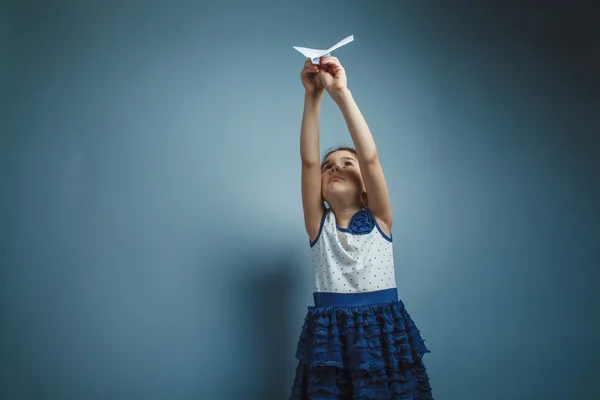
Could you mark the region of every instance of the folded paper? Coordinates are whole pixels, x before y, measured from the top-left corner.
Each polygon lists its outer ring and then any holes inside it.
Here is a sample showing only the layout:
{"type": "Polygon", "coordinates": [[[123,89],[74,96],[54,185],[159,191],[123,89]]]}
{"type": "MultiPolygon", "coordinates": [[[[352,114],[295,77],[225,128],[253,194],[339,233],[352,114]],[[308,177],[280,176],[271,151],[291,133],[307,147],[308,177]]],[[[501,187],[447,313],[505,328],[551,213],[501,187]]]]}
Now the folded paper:
{"type": "Polygon", "coordinates": [[[326,50],[315,49],[302,47],[298,47],[294,46],[294,48],[305,56],[305,57],[310,58],[313,64],[320,64],[320,57],[329,56],[332,51],[341,47],[348,43],[352,42],[354,40],[353,35],[345,38],[337,43],[333,46],[326,50]]]}

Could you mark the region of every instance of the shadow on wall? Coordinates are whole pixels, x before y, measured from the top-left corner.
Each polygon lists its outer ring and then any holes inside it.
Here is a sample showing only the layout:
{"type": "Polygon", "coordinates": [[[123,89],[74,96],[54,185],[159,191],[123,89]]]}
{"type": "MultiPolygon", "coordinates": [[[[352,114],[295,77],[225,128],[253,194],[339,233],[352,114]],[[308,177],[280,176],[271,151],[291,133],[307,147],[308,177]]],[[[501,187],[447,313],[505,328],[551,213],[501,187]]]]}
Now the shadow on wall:
{"type": "Polygon", "coordinates": [[[238,272],[233,280],[235,297],[232,301],[236,308],[235,313],[239,316],[235,320],[245,344],[250,349],[241,349],[242,353],[251,356],[252,360],[242,360],[242,363],[253,369],[243,379],[253,378],[250,393],[235,393],[247,399],[280,400],[289,397],[295,369],[295,349],[304,315],[298,313],[307,311],[304,305],[295,304],[299,301],[298,293],[301,289],[298,259],[294,259],[293,251],[289,253],[269,254],[253,254],[247,258],[249,262],[238,272]]]}

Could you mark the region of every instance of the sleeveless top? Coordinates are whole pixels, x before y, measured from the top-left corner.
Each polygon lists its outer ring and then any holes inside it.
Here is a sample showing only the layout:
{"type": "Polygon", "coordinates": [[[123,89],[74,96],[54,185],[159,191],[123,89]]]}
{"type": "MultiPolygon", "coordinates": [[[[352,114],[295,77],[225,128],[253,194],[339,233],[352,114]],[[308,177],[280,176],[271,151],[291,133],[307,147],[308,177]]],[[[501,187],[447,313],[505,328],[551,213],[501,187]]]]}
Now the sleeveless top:
{"type": "Polygon", "coordinates": [[[392,238],[387,236],[383,233],[371,211],[367,209],[360,210],[353,216],[347,229],[342,228],[337,225],[333,212],[329,209],[324,210],[319,232],[315,240],[311,242],[313,270],[315,282],[315,292],[346,293],[361,293],[396,288],[393,254],[392,238]]]}

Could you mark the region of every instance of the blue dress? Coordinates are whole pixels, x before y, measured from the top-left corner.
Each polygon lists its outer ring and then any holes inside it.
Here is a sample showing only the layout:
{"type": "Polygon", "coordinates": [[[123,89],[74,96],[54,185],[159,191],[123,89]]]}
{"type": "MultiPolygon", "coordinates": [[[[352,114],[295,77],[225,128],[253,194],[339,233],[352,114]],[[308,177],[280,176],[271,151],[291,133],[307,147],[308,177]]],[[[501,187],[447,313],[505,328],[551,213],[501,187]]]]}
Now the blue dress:
{"type": "Polygon", "coordinates": [[[315,278],[314,306],[309,307],[298,343],[296,357],[298,361],[290,400],[343,399],[396,399],[400,400],[433,399],[426,369],[422,359],[425,353],[429,352],[419,331],[398,296],[393,271],[392,238],[385,235],[368,208],[358,212],[352,219],[348,228],[340,228],[335,222],[335,217],[330,210],[325,210],[318,237],[311,243],[315,278]]]}

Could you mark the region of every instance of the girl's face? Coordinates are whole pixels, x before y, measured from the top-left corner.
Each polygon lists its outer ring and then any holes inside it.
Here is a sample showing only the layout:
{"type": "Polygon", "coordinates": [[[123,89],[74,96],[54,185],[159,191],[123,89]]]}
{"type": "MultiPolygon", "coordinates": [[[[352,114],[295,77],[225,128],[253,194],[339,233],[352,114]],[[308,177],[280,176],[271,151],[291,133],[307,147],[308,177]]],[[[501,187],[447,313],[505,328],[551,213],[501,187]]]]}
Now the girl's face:
{"type": "Polygon", "coordinates": [[[331,203],[329,200],[335,199],[336,197],[353,198],[357,199],[357,204],[362,202],[362,196],[366,193],[358,161],[356,157],[352,152],[345,150],[339,150],[329,155],[323,164],[322,169],[322,194],[325,201],[331,203]]]}

